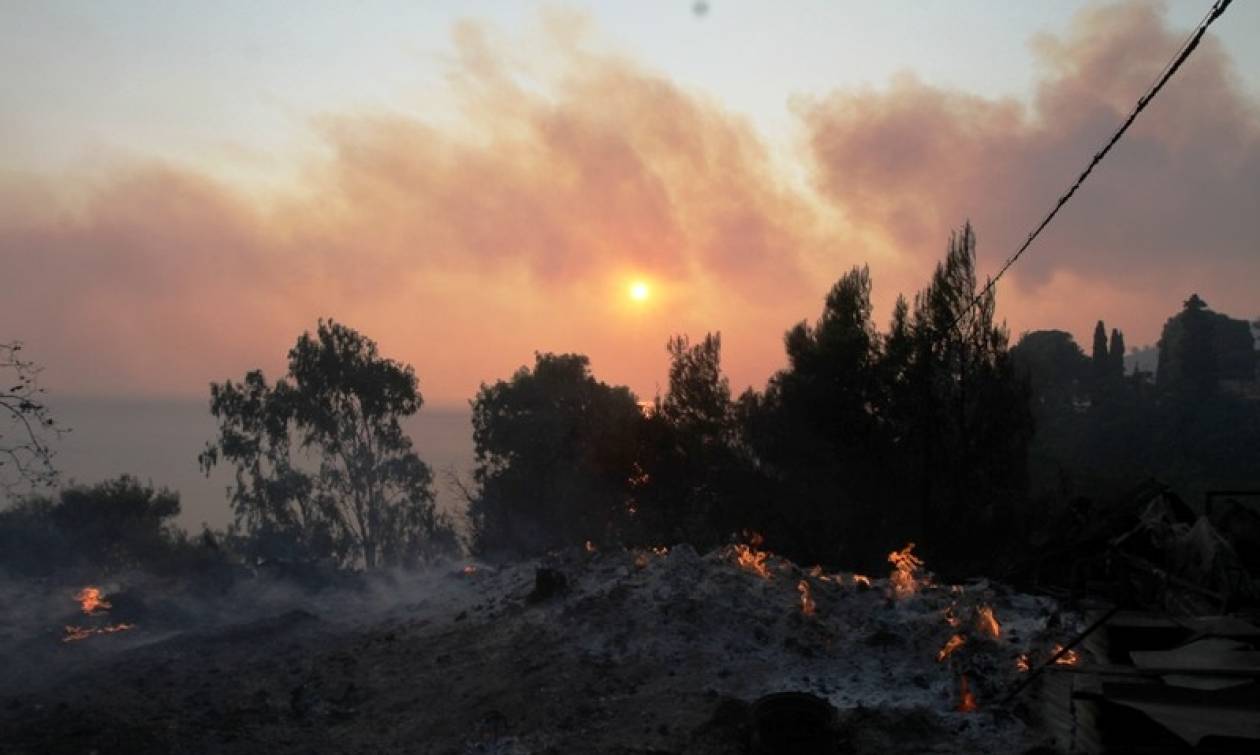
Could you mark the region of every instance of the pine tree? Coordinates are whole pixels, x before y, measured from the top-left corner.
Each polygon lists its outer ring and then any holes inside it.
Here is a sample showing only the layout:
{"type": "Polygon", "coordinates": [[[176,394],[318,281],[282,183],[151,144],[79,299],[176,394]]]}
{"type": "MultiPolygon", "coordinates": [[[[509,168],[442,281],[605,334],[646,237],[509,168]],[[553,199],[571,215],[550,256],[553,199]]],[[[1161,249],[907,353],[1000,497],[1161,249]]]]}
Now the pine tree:
{"type": "Polygon", "coordinates": [[[1107,378],[1110,370],[1110,363],[1107,334],[1104,322],[1100,319],[1095,326],[1091,358],[1091,371],[1095,396],[1096,400],[1107,378]]]}
{"type": "Polygon", "coordinates": [[[1108,354],[1109,352],[1110,367],[1108,372],[1110,377],[1114,379],[1119,379],[1123,378],[1125,372],[1124,363],[1124,357],[1126,350],[1124,339],[1122,332],[1117,329],[1112,329],[1108,354]]]}

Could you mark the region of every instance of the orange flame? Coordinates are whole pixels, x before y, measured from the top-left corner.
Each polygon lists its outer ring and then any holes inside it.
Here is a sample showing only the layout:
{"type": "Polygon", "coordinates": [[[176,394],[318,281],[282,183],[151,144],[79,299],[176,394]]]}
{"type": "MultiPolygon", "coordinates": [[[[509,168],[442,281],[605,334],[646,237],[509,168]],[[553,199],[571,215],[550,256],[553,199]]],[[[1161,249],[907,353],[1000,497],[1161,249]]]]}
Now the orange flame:
{"type": "Polygon", "coordinates": [[[977,623],[981,632],[989,635],[995,639],[1001,638],[1001,627],[995,616],[991,607],[987,605],[980,605],[977,610],[977,623]]]}
{"type": "Polygon", "coordinates": [[[942,662],[952,654],[956,650],[965,644],[965,638],[959,634],[953,634],[937,654],[937,661],[942,662]]]}
{"type": "Polygon", "coordinates": [[[596,551],[596,547],[594,545],[591,540],[586,540],[584,546],[586,553],[593,553],[596,551]]]}
{"type": "Polygon", "coordinates": [[[974,695],[969,687],[966,675],[961,675],[960,700],[957,710],[964,713],[974,712],[979,709],[974,695]]]}
{"type": "Polygon", "coordinates": [[[798,583],[797,588],[800,595],[801,610],[803,615],[807,616],[813,616],[816,610],[815,603],[811,593],[811,589],[807,580],[802,579],[798,583]]]}
{"type": "Polygon", "coordinates": [[[1030,656],[1026,653],[1021,653],[1016,660],[1016,670],[1022,673],[1030,672],[1031,666],[1030,656]]]}
{"type": "Polygon", "coordinates": [[[770,579],[769,568],[766,561],[769,556],[768,552],[756,550],[748,545],[738,544],[733,547],[737,563],[742,569],[758,575],[764,579],[770,579]]]}
{"type": "Polygon", "coordinates": [[[111,603],[105,600],[99,588],[92,586],[86,586],[75,595],[75,600],[79,602],[83,613],[89,615],[108,610],[112,607],[111,603]]]}
{"type": "MultiPolygon", "coordinates": [[[[1055,660],[1055,665],[1071,666],[1079,664],[1080,659],[1079,654],[1074,650],[1069,650],[1060,657],[1055,660]]],[[[1055,644],[1052,650],[1052,656],[1057,655],[1064,650],[1062,644],[1055,644]]]]}
{"type": "Polygon", "coordinates": [[[899,551],[894,551],[888,555],[888,561],[893,564],[894,568],[889,581],[895,598],[904,598],[914,594],[918,591],[921,581],[918,573],[924,564],[922,560],[912,554],[915,543],[909,542],[906,547],[899,551]]]}
{"type": "Polygon", "coordinates": [[[855,585],[863,586],[868,588],[872,586],[871,579],[867,576],[855,573],[853,577],[855,585]]]}

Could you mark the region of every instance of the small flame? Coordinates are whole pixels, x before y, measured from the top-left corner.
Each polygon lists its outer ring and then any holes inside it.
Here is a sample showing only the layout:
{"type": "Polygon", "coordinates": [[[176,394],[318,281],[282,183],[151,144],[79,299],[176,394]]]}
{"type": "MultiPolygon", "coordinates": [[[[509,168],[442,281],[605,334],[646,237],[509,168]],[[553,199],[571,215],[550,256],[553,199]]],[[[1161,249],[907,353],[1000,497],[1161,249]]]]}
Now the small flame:
{"type": "Polygon", "coordinates": [[[807,580],[803,579],[798,582],[797,588],[800,595],[801,610],[803,615],[808,617],[815,615],[816,609],[810,586],[807,580]]]}
{"type": "Polygon", "coordinates": [[[100,589],[94,586],[86,586],[75,595],[75,600],[79,602],[83,613],[87,615],[91,615],[101,612],[106,611],[112,607],[112,604],[104,598],[100,589]]]}
{"type": "Polygon", "coordinates": [[[738,544],[733,547],[737,563],[742,569],[758,575],[764,579],[770,579],[770,571],[766,562],[769,555],[766,551],[759,551],[748,545],[738,544]]]}
{"type": "MultiPolygon", "coordinates": [[[[103,595],[100,589],[94,586],[86,586],[73,597],[80,605],[81,610],[85,615],[94,616],[108,611],[113,606],[103,595]]],[[[135,628],[135,624],[120,623],[101,627],[86,627],[75,625],[65,625],[62,642],[80,641],[94,635],[115,633],[135,628]]]]}
{"type": "Polygon", "coordinates": [[[946,659],[956,650],[965,644],[965,638],[959,634],[953,634],[937,654],[937,661],[942,662],[946,659]]]}
{"type": "Polygon", "coordinates": [[[770,554],[765,551],[758,550],[759,546],[765,541],[760,533],[744,529],[742,533],[748,544],[736,544],[733,549],[737,564],[743,569],[758,575],[764,579],[770,579],[770,573],[767,561],[770,554]]]}
{"type": "Polygon", "coordinates": [[[893,564],[894,568],[889,581],[894,597],[899,598],[909,597],[917,592],[922,581],[918,575],[924,564],[922,560],[912,554],[916,543],[910,542],[901,550],[890,553],[887,560],[893,564]]]}
{"type": "Polygon", "coordinates": [[[974,694],[969,687],[966,675],[961,675],[960,696],[960,701],[957,710],[964,713],[975,712],[978,708],[974,694]]]}
{"type": "Polygon", "coordinates": [[[945,608],[943,614],[945,622],[951,627],[956,628],[960,626],[961,621],[954,612],[955,605],[951,605],[945,608]]]}
{"type": "MultiPolygon", "coordinates": [[[[1055,665],[1072,666],[1077,665],[1080,660],[1079,654],[1074,650],[1067,650],[1063,655],[1055,660],[1055,665]]],[[[1056,644],[1052,650],[1052,657],[1063,651],[1063,646],[1060,644],[1056,644]]]]}
{"type": "Polygon", "coordinates": [[[980,605],[977,610],[977,623],[981,632],[997,639],[1001,637],[1001,627],[995,616],[991,607],[987,605],[980,605]]]}
{"type": "Polygon", "coordinates": [[[476,565],[469,564],[463,567],[462,571],[464,575],[471,575],[476,574],[478,570],[476,565]]]}
{"type": "Polygon", "coordinates": [[[656,555],[662,557],[666,556],[669,552],[669,548],[665,546],[657,546],[652,548],[652,552],[656,555]]]}
{"type": "Polygon", "coordinates": [[[596,551],[596,547],[594,545],[591,540],[586,540],[584,546],[586,553],[593,553],[596,551]]]}
{"type": "Polygon", "coordinates": [[[1021,653],[1016,660],[1016,670],[1022,673],[1030,672],[1031,666],[1030,656],[1026,653],[1021,653]]]}
{"type": "Polygon", "coordinates": [[[870,578],[864,575],[855,573],[853,577],[855,585],[861,586],[869,588],[873,585],[870,578]]]}

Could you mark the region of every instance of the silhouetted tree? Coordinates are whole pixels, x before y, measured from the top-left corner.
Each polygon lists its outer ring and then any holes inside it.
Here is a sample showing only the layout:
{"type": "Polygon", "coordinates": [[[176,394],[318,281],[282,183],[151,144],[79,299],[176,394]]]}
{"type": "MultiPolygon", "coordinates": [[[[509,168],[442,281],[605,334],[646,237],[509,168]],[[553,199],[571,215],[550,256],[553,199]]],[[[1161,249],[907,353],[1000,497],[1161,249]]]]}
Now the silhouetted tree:
{"type": "Polygon", "coordinates": [[[867,545],[850,536],[850,529],[861,526],[876,530],[883,513],[879,469],[871,463],[881,452],[882,433],[873,405],[879,398],[879,336],[871,321],[871,280],[868,268],[853,268],[836,282],[825,298],[822,314],[813,325],[802,321],[784,335],[789,366],[772,376],[763,395],[749,395],[742,401],[747,435],[757,456],[778,487],[774,505],[777,528],[769,534],[776,548],[810,560],[860,560],[866,556],[850,549],[867,545]]]}
{"type": "Polygon", "coordinates": [[[1177,394],[1190,397],[1203,397],[1215,391],[1217,379],[1217,363],[1213,333],[1212,317],[1206,303],[1195,293],[1184,302],[1182,312],[1171,318],[1165,323],[1158,345],[1159,350],[1158,385],[1177,394]]]}
{"type": "Polygon", "coordinates": [[[522,555],[589,540],[600,541],[629,515],[634,487],[642,472],[636,466],[637,436],[641,429],[642,411],[629,388],[608,386],[591,376],[588,357],[574,354],[536,354],[534,369],[520,368],[510,380],[482,386],[472,404],[477,487],[470,505],[474,551],[481,554],[522,555]]]}
{"type": "Polygon", "coordinates": [[[19,342],[0,343],[0,493],[13,494],[24,488],[33,488],[55,484],[58,474],[53,462],[54,452],[50,445],[49,438],[62,432],[42,398],[44,391],[38,384],[39,367],[21,356],[23,345],[19,342]]]}
{"type": "Polygon", "coordinates": [[[1108,351],[1109,362],[1108,369],[1109,378],[1114,382],[1123,378],[1125,372],[1124,361],[1126,350],[1123,333],[1117,329],[1112,329],[1108,351]]]}
{"type": "Polygon", "coordinates": [[[1102,393],[1111,371],[1111,361],[1108,344],[1107,334],[1104,322],[1100,319],[1096,325],[1093,336],[1093,342],[1091,354],[1091,365],[1094,388],[1096,396],[1102,393]]]}
{"type": "Polygon", "coordinates": [[[721,335],[709,334],[699,343],[692,345],[685,336],[672,337],[666,346],[671,358],[668,393],[656,401],[655,411],[645,419],[638,463],[643,472],[634,495],[638,526],[630,532],[645,544],[688,542],[700,548],[718,543],[737,530],[759,527],[759,506],[765,487],[741,438],[736,406],[731,399],[728,379],[720,372],[721,335]]]}
{"type": "Polygon", "coordinates": [[[1028,385],[1016,375],[1008,350],[1008,332],[996,319],[996,290],[990,286],[981,296],[975,272],[976,237],[969,223],[951,236],[944,261],[938,265],[929,286],[916,297],[912,325],[915,345],[914,364],[910,372],[922,401],[912,414],[907,436],[921,438],[918,462],[907,467],[920,469],[920,496],[925,544],[959,563],[978,558],[974,549],[980,541],[998,539],[1000,531],[1012,525],[1016,502],[1022,500],[1027,484],[1027,449],[1032,430],[1028,385]]]}
{"type": "Polygon", "coordinates": [[[344,563],[361,563],[368,568],[409,563],[452,551],[456,545],[451,525],[435,511],[430,468],[420,460],[400,425],[401,418],[415,414],[423,403],[412,367],[379,356],[374,342],[342,324],[320,320],[316,334],[304,333],[289,353],[288,374],[270,387],[260,370],[248,373],[242,383],[211,384],[211,412],[220,422],[219,437],[199,457],[206,473],[222,459],[234,465],[237,479],[228,491],[238,525],[266,551],[334,558],[344,563]],[[292,457],[295,445],[311,463],[292,457]]]}
{"type": "Polygon", "coordinates": [[[1069,333],[1058,330],[1042,330],[1024,334],[1010,351],[1011,357],[1021,373],[1030,383],[1033,405],[1038,408],[1038,416],[1058,412],[1071,412],[1077,400],[1087,396],[1091,363],[1069,333]]]}
{"type": "Polygon", "coordinates": [[[168,567],[175,551],[186,544],[183,533],[173,524],[180,511],[179,495],[166,489],[157,490],[126,475],[91,486],[76,486],[62,490],[57,497],[33,496],[21,500],[0,514],[0,566],[21,574],[47,574],[58,570],[88,567],[98,573],[137,567],[168,567]]]}

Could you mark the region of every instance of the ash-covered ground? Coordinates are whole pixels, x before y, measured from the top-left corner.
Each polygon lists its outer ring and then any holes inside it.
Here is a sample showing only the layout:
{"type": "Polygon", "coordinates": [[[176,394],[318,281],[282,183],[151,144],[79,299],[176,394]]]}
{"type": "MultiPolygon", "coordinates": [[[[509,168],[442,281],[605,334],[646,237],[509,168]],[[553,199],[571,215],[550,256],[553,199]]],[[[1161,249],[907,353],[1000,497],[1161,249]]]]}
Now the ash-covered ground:
{"type": "Polygon", "coordinates": [[[0,687],[0,751],[16,753],[716,753],[752,752],[750,705],[766,694],[799,690],[826,699],[838,709],[833,734],[837,752],[1020,752],[1057,746],[1026,703],[999,703],[1022,676],[1020,654],[1045,657],[1052,645],[1073,636],[1078,622],[1047,598],[1024,595],[985,581],[958,586],[932,584],[913,564],[890,580],[806,570],[754,550],[723,549],[701,556],[686,545],[658,551],[570,551],[508,566],[452,564],[417,574],[379,575],[317,590],[296,588],[283,579],[252,577],[207,592],[145,576],[100,585],[109,610],[83,617],[73,589],[28,583],[7,588],[8,613],[0,633],[4,672],[0,687]],[[134,622],[131,629],[65,642],[65,625],[109,626],[134,622]]]}

